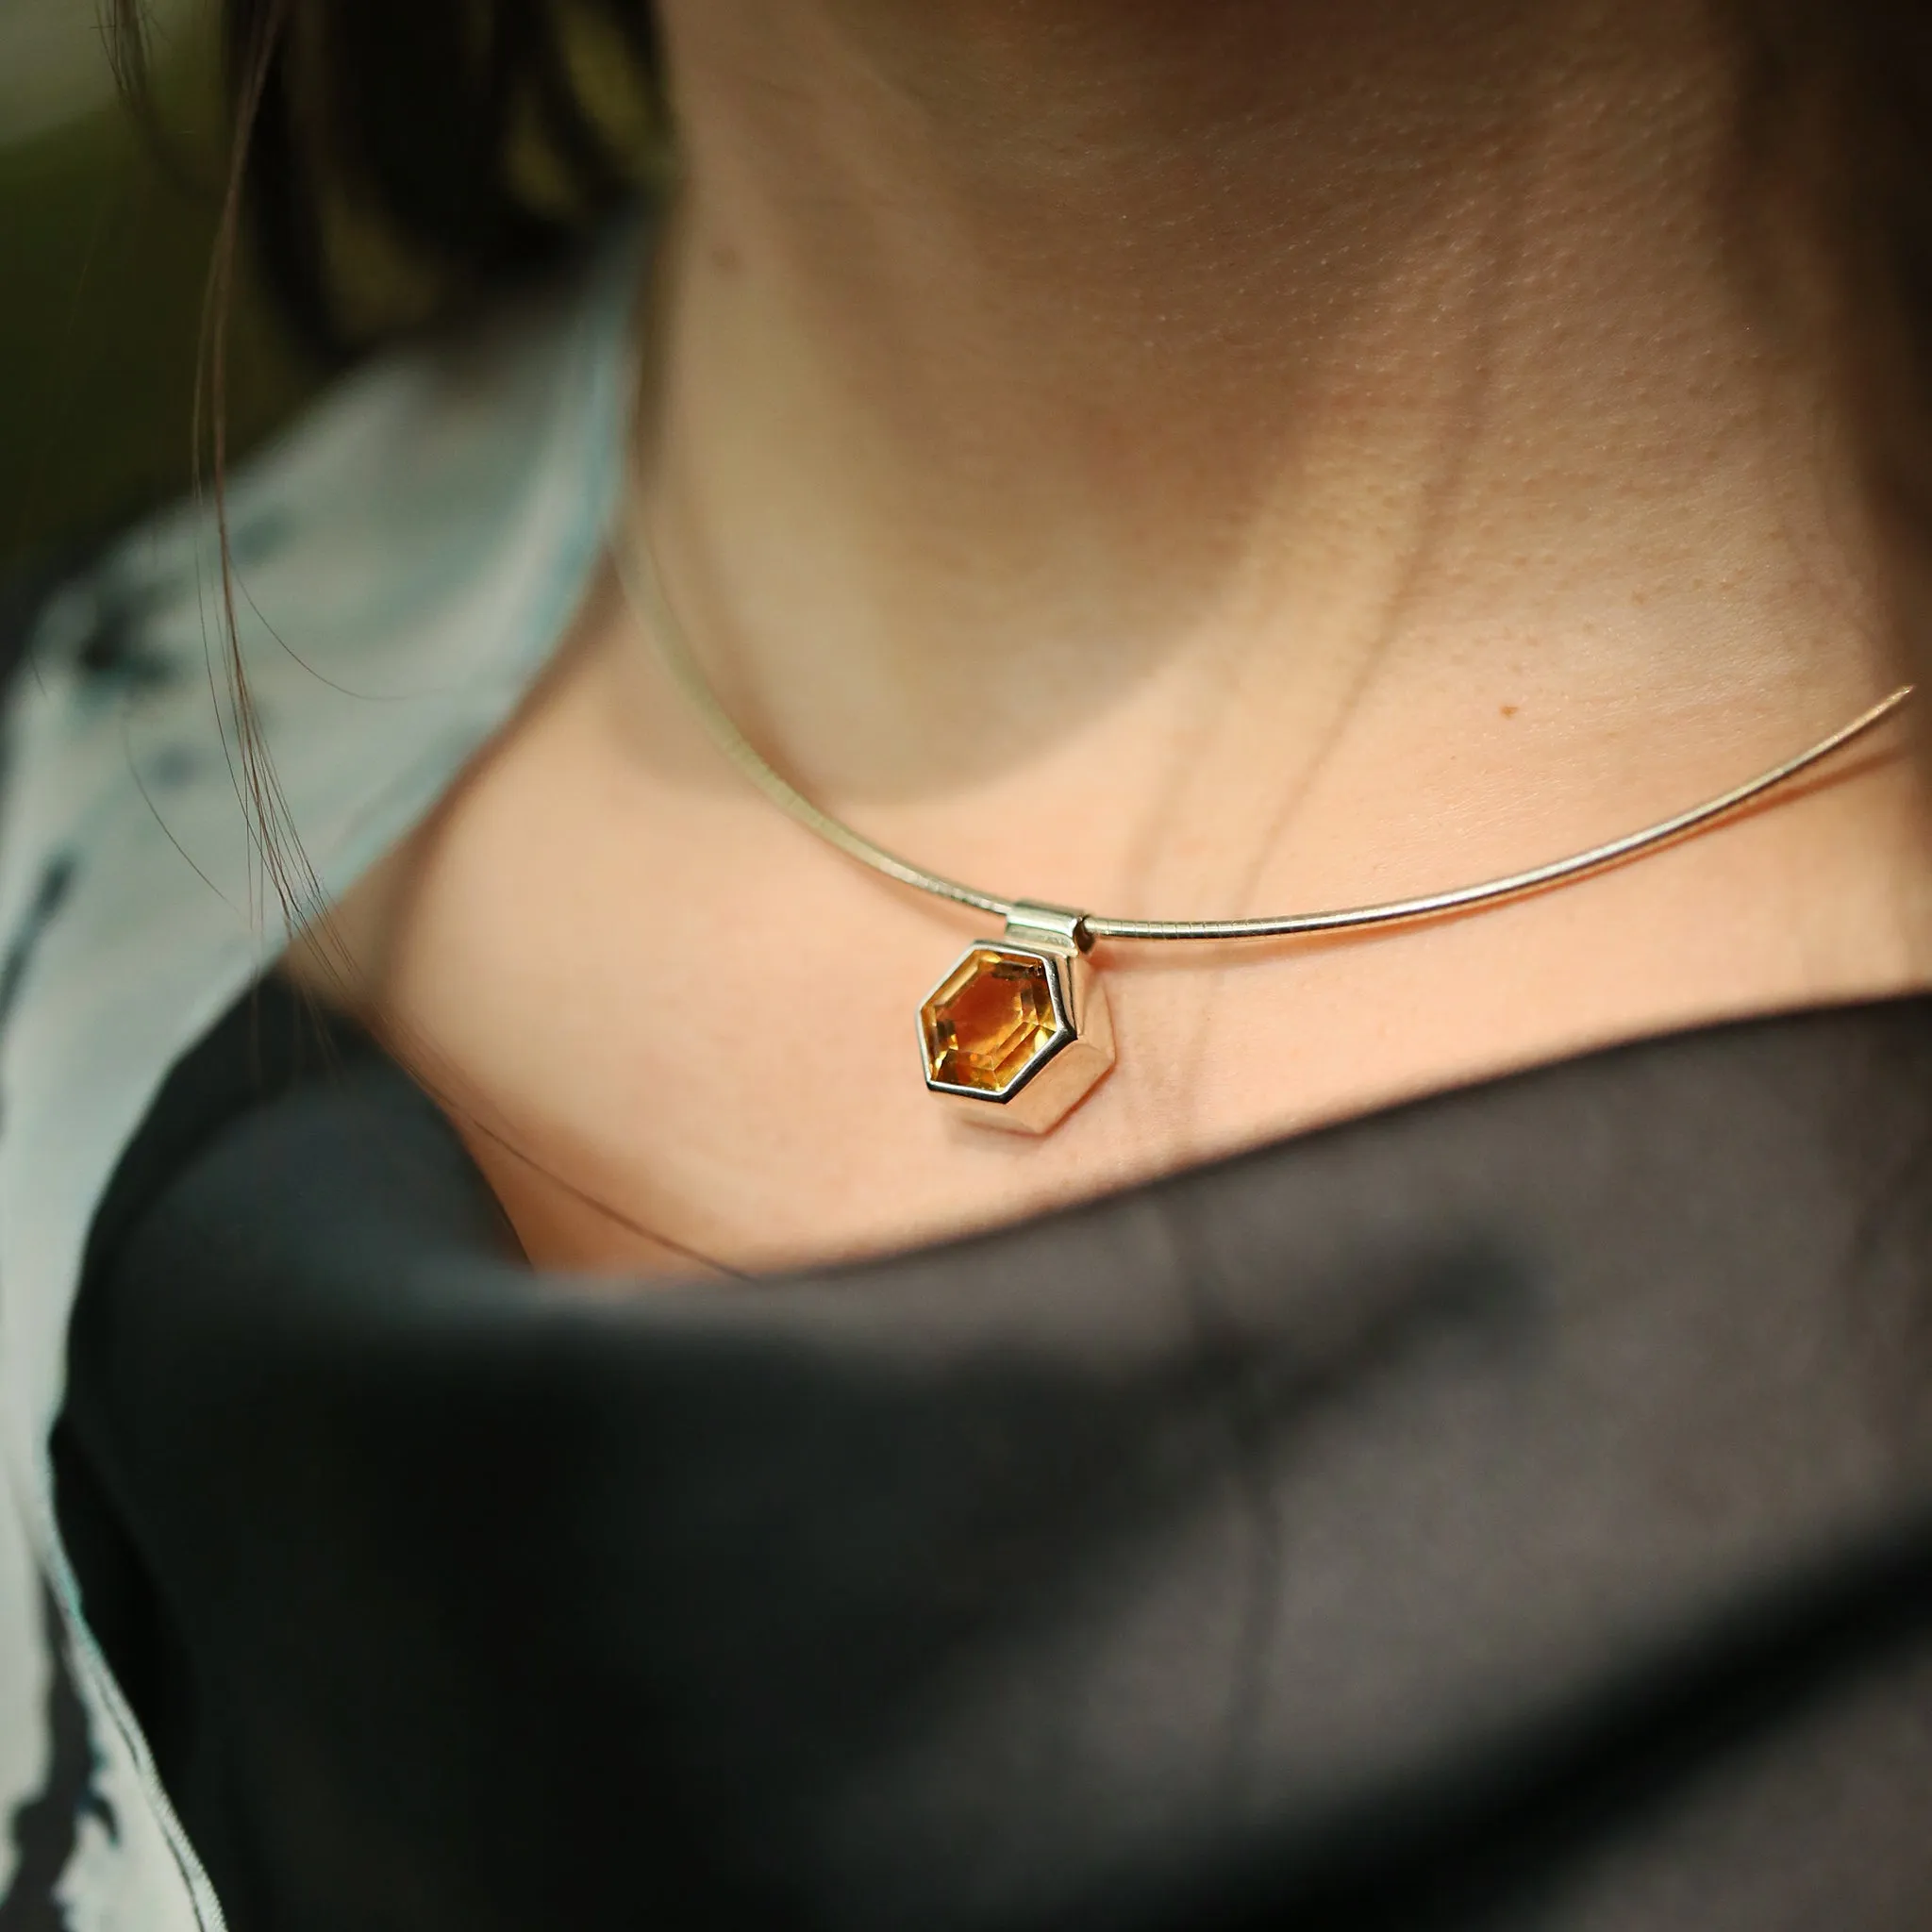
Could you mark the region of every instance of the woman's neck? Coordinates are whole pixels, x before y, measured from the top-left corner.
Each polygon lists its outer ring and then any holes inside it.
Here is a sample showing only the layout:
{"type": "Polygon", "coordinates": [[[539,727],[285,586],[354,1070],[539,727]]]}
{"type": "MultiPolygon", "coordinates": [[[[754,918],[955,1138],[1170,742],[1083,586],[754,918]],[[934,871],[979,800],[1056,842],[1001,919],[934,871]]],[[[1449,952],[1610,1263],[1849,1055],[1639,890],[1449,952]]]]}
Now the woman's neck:
{"type": "Polygon", "coordinates": [[[1682,4],[1300,7],[1276,0],[985,0],[941,8],[891,0],[672,0],[666,27],[692,178],[664,322],[671,375],[655,479],[671,571],[721,677],[788,759],[850,803],[910,800],[998,778],[1123,705],[1207,686],[1241,692],[1213,753],[1241,758],[1257,720],[1276,774],[1310,767],[1374,697],[1457,731],[1471,710],[1596,700],[1626,723],[1741,694],[1792,710],[1772,736],[1824,726],[1879,675],[1849,641],[1865,609],[1856,513],[1818,427],[1830,390],[1740,272],[1729,50],[1682,4]]]}

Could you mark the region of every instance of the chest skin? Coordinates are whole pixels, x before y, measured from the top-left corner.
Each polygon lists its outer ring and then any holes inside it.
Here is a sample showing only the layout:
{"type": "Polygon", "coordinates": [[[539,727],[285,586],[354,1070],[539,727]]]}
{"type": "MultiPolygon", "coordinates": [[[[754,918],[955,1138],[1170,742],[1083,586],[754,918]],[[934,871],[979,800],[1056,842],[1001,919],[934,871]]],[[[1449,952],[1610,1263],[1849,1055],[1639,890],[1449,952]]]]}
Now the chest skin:
{"type": "MultiPolygon", "coordinates": [[[[1925,982],[1910,885],[1924,874],[1904,760],[1881,752],[1805,797],[1593,881],[1472,917],[1370,937],[1249,947],[1101,948],[1121,1059],[1091,1099],[1041,1141],[990,1133],[950,1117],[923,1089],[915,1025],[920,998],[985,919],[900,889],[856,866],[778,814],[719,758],[607,586],[589,601],[546,681],[424,827],[363,881],[287,963],[293,977],[363,1018],[446,1108],[538,1263],[647,1274],[704,1261],[748,1272],[889,1249],[1009,1221],[1307,1127],[1615,1041],[1734,1015],[1898,991],[1925,982]]],[[[1256,823],[1166,826],[1159,882],[1225,891],[1227,910],[1365,899],[1479,878],[1619,831],[1616,801],[1556,781],[1530,758],[1516,779],[1524,799],[1555,802],[1489,827],[1457,822],[1423,765],[1407,794],[1308,793],[1289,837],[1256,823]]],[[[1116,714],[1051,767],[1008,773],[991,787],[877,811],[868,831],[955,874],[1078,904],[1083,879],[1134,884],[1122,861],[1121,772],[1158,770],[1164,721],[1155,706],[1116,714]]],[[[1491,749],[1505,757],[1513,721],[1491,705],[1491,749]]]]}

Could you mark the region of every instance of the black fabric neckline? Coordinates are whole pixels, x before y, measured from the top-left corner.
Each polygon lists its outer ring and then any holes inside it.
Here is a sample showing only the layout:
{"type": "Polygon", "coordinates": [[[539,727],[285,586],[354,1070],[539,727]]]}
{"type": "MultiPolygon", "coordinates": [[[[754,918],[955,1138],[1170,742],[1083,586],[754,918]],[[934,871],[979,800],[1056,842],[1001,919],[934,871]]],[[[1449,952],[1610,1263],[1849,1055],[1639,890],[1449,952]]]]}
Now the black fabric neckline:
{"type": "Polygon", "coordinates": [[[1187,1932],[1276,1924],[1877,1932],[1932,1889],[1921,1808],[1932,1753],[1932,1001],[1912,999],[1697,1029],[1439,1094],[972,1240],[771,1281],[613,1297],[524,1266],[476,1168],[434,1107],[354,1028],[317,1035],[291,995],[265,990],[175,1070],[104,1207],[73,1332],[58,1501],[89,1610],[240,1932],[457,1932],[659,1924],[862,1932],[1187,1932]]]}

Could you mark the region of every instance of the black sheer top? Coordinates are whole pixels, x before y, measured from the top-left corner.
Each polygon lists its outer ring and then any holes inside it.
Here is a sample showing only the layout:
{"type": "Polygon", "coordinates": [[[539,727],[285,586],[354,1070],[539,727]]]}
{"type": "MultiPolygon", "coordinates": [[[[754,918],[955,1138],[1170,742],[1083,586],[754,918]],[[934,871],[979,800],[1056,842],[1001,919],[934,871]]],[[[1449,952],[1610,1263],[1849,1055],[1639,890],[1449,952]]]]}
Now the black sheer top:
{"type": "Polygon", "coordinates": [[[781,1280],[612,1292],[531,1271],[456,1135],[402,1073],[351,1028],[325,1038],[272,985],[248,1000],[175,1070],[100,1212],[73,1334],[71,1396],[57,1441],[61,1519],[93,1622],[238,1932],[544,1932],[737,1926],[835,1932],[1235,1932],[1235,1928],[1523,1928],[1587,1932],[1924,1932],[1932,1915],[1932,1001],[1909,1000],[1709,1029],[1622,1048],[1400,1108],[982,1239],[781,1280]]]}

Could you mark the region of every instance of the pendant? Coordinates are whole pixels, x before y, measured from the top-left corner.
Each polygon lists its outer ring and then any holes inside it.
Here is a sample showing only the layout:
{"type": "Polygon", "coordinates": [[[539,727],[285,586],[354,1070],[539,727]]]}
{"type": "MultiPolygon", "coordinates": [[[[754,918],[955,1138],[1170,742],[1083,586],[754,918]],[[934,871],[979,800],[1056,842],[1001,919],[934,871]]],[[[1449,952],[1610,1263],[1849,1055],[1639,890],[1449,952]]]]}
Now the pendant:
{"type": "Polygon", "coordinates": [[[919,1018],[925,1086],[967,1120],[1009,1131],[1041,1136],[1058,1124],[1113,1067],[1115,1057],[1112,1025],[1104,988],[1090,959],[1080,914],[1024,905],[1010,913],[1003,938],[972,943],[923,1002],[919,1018]]]}

